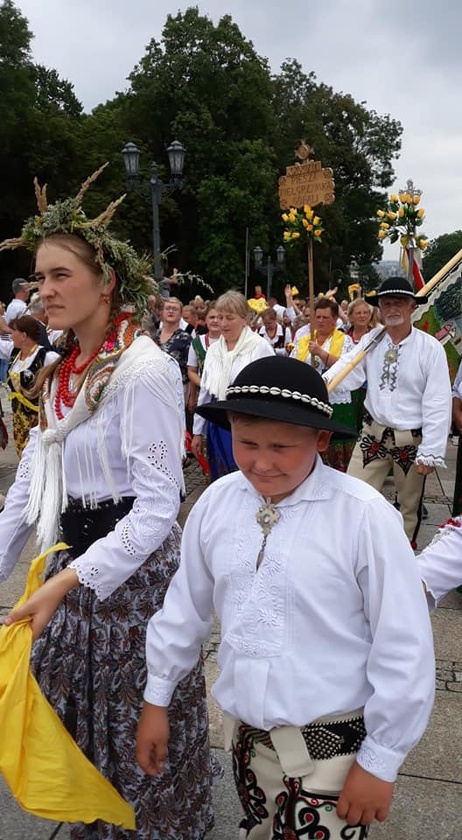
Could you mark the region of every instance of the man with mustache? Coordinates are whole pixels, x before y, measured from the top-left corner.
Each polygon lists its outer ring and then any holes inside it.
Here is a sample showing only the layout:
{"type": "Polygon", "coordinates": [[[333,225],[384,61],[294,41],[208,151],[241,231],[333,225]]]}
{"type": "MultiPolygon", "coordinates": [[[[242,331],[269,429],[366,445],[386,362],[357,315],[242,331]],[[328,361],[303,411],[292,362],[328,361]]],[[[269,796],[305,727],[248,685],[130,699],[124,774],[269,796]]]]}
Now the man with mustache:
{"type": "MultiPolygon", "coordinates": [[[[451,389],[446,355],[443,348],[434,337],[412,326],[412,314],[418,302],[424,303],[428,300],[424,295],[417,298],[408,281],[401,277],[390,277],[385,280],[376,292],[366,297],[367,302],[378,306],[385,331],[383,338],[345,378],[339,387],[353,390],[367,380],[364,423],[349,465],[348,473],[363,480],[380,491],[390,470],[393,469],[398,500],[407,536],[415,548],[421,518],[425,479],[436,467],[443,467],[451,416],[451,389]]],[[[326,382],[332,380],[348,363],[380,331],[379,327],[367,334],[351,352],[343,356],[323,375],[326,382]]]]}

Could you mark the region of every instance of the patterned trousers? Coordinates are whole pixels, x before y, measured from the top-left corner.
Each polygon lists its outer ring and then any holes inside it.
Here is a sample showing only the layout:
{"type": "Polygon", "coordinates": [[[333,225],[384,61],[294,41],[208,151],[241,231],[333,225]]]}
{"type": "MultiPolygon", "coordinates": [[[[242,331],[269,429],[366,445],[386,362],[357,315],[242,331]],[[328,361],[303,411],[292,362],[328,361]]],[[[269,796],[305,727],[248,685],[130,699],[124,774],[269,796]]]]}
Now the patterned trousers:
{"type": "Polygon", "coordinates": [[[399,431],[379,424],[367,415],[351,458],[347,473],[366,482],[380,492],[390,470],[392,468],[399,506],[404,522],[404,529],[410,541],[415,543],[421,522],[422,506],[425,482],[425,477],[418,473],[414,464],[418,446],[422,440],[420,430],[399,431]]]}
{"type": "MultiPolygon", "coordinates": [[[[368,826],[351,826],[337,816],[336,809],[339,794],[356,754],[342,755],[326,760],[311,760],[307,752],[309,772],[304,772],[303,766],[306,762],[304,752],[289,744],[289,749],[282,758],[280,750],[270,749],[253,736],[256,731],[244,724],[236,726],[232,744],[234,773],[238,794],[245,814],[239,837],[249,840],[331,840],[365,840],[368,835],[368,826]],[[283,766],[288,761],[295,770],[289,774],[284,771],[283,766]]],[[[284,727],[278,731],[295,729],[292,727],[284,727]]]]}

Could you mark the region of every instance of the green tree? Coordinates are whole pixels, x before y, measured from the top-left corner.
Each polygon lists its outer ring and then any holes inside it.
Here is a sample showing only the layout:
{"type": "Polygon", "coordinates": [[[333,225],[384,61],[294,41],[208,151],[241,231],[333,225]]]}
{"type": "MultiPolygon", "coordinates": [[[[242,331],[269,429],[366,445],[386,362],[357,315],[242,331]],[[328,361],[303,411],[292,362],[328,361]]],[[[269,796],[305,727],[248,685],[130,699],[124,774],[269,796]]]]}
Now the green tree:
{"type": "Polygon", "coordinates": [[[423,260],[423,274],[426,281],[430,280],[458,251],[462,249],[462,230],[456,230],[454,232],[442,235],[429,242],[423,260]]]}
{"type": "Polygon", "coordinates": [[[164,166],[161,173],[166,179],[166,148],[176,136],[187,148],[184,190],[161,206],[162,243],[178,245],[178,253],[173,258],[180,268],[193,267],[219,290],[243,281],[245,259],[245,231],[247,227],[266,244],[276,232],[278,223],[276,186],[277,174],[273,153],[267,139],[274,128],[271,101],[272,83],[266,60],[258,56],[251,42],[246,40],[228,15],[216,24],[193,8],[166,19],[161,43],[151,41],[143,58],[130,76],[131,87],[124,101],[121,113],[132,133],[132,139],[138,138],[147,160],[154,159],[164,166]]]}
{"type": "Polygon", "coordinates": [[[82,105],[77,98],[74,92],[73,86],[69,81],[61,79],[56,70],[44,67],[43,65],[35,65],[34,70],[35,96],[35,107],[41,112],[49,114],[53,112],[62,114],[66,114],[72,117],[79,117],[83,110],[82,105]]]}
{"type": "MultiPolygon", "coordinates": [[[[82,107],[75,96],[71,83],[60,79],[56,71],[32,64],[30,44],[33,37],[26,19],[10,0],[5,0],[0,6],[0,146],[2,150],[0,161],[0,177],[2,188],[0,199],[0,240],[18,233],[23,220],[35,210],[33,179],[36,174],[42,182],[51,182],[51,195],[66,192],[73,179],[79,154],[79,121],[82,107]]],[[[9,294],[9,274],[28,272],[30,264],[30,257],[21,251],[2,253],[3,297],[9,294]]]]}
{"type": "Polygon", "coordinates": [[[357,102],[348,94],[334,92],[332,88],[318,82],[314,73],[305,74],[299,62],[294,59],[284,62],[279,74],[274,77],[274,108],[277,120],[277,133],[273,141],[281,171],[292,159],[302,137],[315,148],[315,158],[322,161],[323,166],[333,168],[335,181],[335,204],[318,208],[326,225],[325,246],[316,253],[316,274],[322,288],[332,270],[345,270],[354,258],[360,266],[366,266],[380,259],[382,248],[378,242],[376,210],[385,197],[383,190],[393,183],[393,160],[398,156],[402,126],[388,115],[381,116],[357,102]]]}

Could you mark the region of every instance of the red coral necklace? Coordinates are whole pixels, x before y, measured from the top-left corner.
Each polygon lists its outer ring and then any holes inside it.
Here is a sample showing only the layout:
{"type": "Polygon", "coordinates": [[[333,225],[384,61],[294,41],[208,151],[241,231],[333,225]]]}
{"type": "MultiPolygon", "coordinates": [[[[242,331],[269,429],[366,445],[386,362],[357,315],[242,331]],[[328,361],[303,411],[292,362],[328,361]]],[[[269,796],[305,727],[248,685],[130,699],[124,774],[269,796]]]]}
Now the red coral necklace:
{"type": "Polygon", "coordinates": [[[76,359],[80,352],[80,346],[78,343],[73,349],[68,357],[63,360],[59,369],[58,385],[54,404],[56,415],[60,421],[64,416],[61,406],[72,408],[75,402],[77,393],[71,391],[70,385],[73,374],[77,376],[83,373],[97,356],[101,349],[101,345],[80,365],[76,365],[76,359]]]}

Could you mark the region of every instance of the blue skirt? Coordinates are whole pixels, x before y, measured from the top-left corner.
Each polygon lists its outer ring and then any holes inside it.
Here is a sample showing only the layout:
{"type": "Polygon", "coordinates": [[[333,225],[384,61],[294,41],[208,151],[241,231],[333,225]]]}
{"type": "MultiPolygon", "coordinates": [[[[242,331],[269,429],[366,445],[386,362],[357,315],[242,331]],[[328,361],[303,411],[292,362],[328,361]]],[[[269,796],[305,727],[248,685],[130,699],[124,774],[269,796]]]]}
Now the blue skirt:
{"type": "Polygon", "coordinates": [[[207,434],[207,458],[210,468],[210,476],[212,482],[225,475],[231,472],[237,471],[238,467],[233,456],[231,432],[221,428],[209,420],[207,434]]]}

